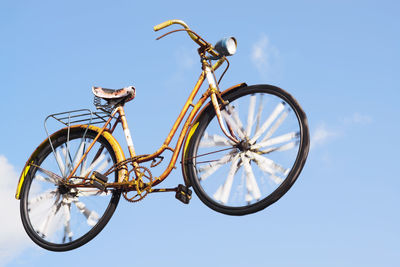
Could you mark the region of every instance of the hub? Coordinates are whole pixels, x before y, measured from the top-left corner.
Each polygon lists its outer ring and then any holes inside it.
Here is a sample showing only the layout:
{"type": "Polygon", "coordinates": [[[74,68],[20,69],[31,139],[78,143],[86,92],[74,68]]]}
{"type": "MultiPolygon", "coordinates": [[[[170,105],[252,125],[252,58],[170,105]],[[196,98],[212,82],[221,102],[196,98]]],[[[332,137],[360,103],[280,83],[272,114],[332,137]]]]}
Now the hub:
{"type": "Polygon", "coordinates": [[[69,192],[69,188],[63,184],[61,184],[58,186],[58,190],[61,195],[63,195],[69,192]]]}
{"type": "Polygon", "coordinates": [[[248,140],[242,140],[237,146],[237,147],[240,151],[245,152],[249,150],[250,150],[251,146],[251,145],[248,140]]]}

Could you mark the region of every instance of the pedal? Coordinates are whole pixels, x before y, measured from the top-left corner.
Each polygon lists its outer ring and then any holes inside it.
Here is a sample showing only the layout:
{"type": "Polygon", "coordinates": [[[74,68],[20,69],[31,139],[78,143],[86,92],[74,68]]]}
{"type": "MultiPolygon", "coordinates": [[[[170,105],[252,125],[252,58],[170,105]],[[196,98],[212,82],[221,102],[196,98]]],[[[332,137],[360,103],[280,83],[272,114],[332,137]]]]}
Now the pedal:
{"type": "Polygon", "coordinates": [[[189,188],[181,184],[179,184],[177,188],[176,194],[175,197],[179,200],[185,204],[189,204],[191,198],[192,192],[189,188]]]}
{"type": "Polygon", "coordinates": [[[98,171],[93,171],[91,178],[91,184],[100,190],[104,191],[105,189],[105,184],[107,183],[108,179],[108,177],[97,172],[98,171]]]}

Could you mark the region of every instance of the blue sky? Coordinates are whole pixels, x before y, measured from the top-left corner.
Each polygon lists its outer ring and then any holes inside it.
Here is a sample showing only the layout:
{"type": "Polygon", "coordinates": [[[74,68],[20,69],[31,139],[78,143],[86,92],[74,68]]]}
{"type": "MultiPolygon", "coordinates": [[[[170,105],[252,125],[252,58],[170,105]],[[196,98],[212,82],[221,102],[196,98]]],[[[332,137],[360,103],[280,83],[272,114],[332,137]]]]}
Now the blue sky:
{"type": "MultiPolygon", "coordinates": [[[[400,179],[396,169],[399,164],[399,106],[400,34],[399,3],[395,1],[203,1],[201,5],[182,1],[5,1],[0,1],[0,73],[2,101],[0,108],[1,123],[0,154],[0,210],[3,215],[0,233],[0,266],[64,266],[77,265],[182,266],[398,266],[400,261],[399,230],[400,179]],[[127,105],[126,110],[136,149],[139,154],[150,153],[160,146],[184,103],[200,72],[195,46],[185,34],[179,33],[158,41],[151,27],[168,19],[182,19],[212,44],[224,36],[235,36],[238,41],[238,53],[231,58],[231,67],[222,83],[223,88],[242,82],[250,84],[269,83],[287,90],[297,99],[308,115],[312,145],[307,163],[296,184],[282,199],[262,212],[244,217],[232,217],[216,213],[203,205],[196,196],[188,207],[175,200],[172,194],[153,195],[138,204],[130,204],[121,199],[118,209],[105,229],[90,243],[73,251],[62,253],[48,252],[34,245],[23,231],[19,216],[18,202],[13,199],[19,173],[30,154],[45,137],[43,121],[47,114],[81,108],[92,108],[91,85],[119,88],[133,84],[137,90],[137,98],[127,105]]],[[[173,186],[183,181],[178,167],[166,181],[165,186],[173,186]]]]}

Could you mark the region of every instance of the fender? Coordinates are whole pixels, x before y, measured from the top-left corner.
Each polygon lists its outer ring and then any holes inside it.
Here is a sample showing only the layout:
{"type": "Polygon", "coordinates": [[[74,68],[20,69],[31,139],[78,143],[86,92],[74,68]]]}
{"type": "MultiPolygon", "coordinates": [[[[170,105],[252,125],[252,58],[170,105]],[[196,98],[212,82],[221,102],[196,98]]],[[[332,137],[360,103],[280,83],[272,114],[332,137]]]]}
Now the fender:
{"type": "MultiPolygon", "coordinates": [[[[186,171],[186,164],[184,164],[184,160],[186,156],[188,144],[189,144],[192,136],[197,128],[199,122],[198,122],[204,112],[208,109],[213,107],[211,101],[209,101],[201,110],[196,116],[193,120],[192,122],[184,143],[181,163],[183,176],[186,186],[190,187],[191,185],[189,179],[187,178],[186,171]]],[[[222,98],[225,96],[247,87],[247,83],[242,83],[235,85],[221,92],[221,96],[222,98]]]]}
{"type": "MultiPolygon", "coordinates": [[[[45,139],[35,150],[29,158],[24,167],[18,182],[15,198],[18,200],[20,200],[21,195],[24,182],[27,175],[31,166],[30,164],[34,162],[36,158],[39,154],[45,147],[49,145],[49,138],[45,139]]],[[[116,139],[106,130],[101,134],[110,144],[115,153],[117,162],[125,160],[125,157],[122,149],[116,139]]],[[[88,129],[99,133],[101,132],[101,128],[91,125],[90,126],[84,125],[74,125],[69,127],[71,129],[81,128],[86,129],[88,126],[88,129]]],[[[55,139],[63,135],[68,131],[68,127],[66,127],[54,133],[50,137],[50,139],[55,139]]],[[[121,169],[118,175],[118,179],[121,180],[126,174],[126,169],[121,169]]]]}

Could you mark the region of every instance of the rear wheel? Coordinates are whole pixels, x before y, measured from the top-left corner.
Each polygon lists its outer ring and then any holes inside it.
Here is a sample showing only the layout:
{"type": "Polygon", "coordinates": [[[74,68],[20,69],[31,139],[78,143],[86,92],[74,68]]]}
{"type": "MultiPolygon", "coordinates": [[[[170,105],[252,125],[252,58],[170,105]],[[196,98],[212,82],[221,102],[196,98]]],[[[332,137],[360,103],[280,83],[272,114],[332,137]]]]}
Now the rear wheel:
{"type": "MultiPolygon", "coordinates": [[[[24,182],[20,205],[21,216],[24,228],[32,240],[41,247],[54,251],[64,251],[76,248],[86,243],[96,236],[105,226],[116,209],[120,196],[120,192],[115,190],[105,192],[93,187],[69,188],[60,181],[69,175],[73,168],[79,161],[97,135],[97,132],[83,128],[71,128],[69,132],[65,128],[51,137],[54,153],[49,142],[41,149],[33,160],[24,182]]],[[[76,172],[76,176],[84,177],[95,171],[103,173],[116,163],[116,155],[110,143],[101,135],[76,172]]],[[[118,175],[116,171],[108,176],[109,182],[118,181],[118,175]]],[[[81,182],[81,179],[75,179],[76,183],[81,182]]],[[[74,177],[69,181],[74,183],[74,177]]]]}
{"type": "Polygon", "coordinates": [[[306,116],[297,102],[290,94],[279,88],[267,85],[258,85],[238,89],[227,93],[222,97],[230,103],[221,110],[225,124],[241,143],[235,144],[222,133],[214,110],[211,105],[207,108],[193,126],[188,138],[188,146],[185,150],[184,171],[198,196],[209,207],[219,212],[231,215],[243,215],[253,213],[263,209],[275,202],[287,192],[300,174],[308,154],[309,146],[309,134],[306,116]]]}

